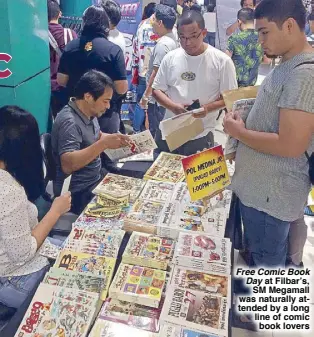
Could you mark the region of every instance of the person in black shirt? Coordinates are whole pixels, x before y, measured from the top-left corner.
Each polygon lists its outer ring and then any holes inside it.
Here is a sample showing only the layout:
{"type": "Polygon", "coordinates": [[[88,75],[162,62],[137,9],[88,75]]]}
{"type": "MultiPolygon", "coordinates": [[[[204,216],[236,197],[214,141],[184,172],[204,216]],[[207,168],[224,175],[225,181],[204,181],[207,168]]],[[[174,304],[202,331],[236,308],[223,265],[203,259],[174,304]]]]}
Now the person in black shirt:
{"type": "MultiPolygon", "coordinates": [[[[110,29],[109,19],[105,10],[102,6],[91,6],[83,13],[83,26],[82,33],[80,38],[72,41],[67,45],[61,57],[57,78],[59,85],[66,87],[68,98],[72,97],[76,85],[83,74],[92,69],[100,71],[104,73],[110,77],[114,83],[114,92],[113,97],[110,103],[110,108],[103,116],[98,119],[101,131],[105,133],[115,133],[119,131],[120,127],[120,117],[121,97],[127,92],[128,86],[124,56],[120,47],[111,42],[107,39],[110,29]]],[[[103,165],[109,172],[117,172],[117,168],[112,163],[107,156],[103,155],[102,160],[103,165]]]]}

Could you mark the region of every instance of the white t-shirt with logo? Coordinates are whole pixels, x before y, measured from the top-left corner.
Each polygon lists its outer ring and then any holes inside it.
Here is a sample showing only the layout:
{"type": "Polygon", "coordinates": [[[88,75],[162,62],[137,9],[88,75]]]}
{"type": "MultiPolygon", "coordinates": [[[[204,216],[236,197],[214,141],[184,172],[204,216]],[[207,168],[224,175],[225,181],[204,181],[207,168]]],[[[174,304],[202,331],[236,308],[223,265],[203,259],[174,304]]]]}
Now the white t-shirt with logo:
{"type": "MultiPolygon", "coordinates": [[[[172,101],[179,104],[190,105],[196,100],[199,99],[201,105],[207,104],[218,99],[223,92],[228,90],[237,89],[236,73],[234,65],[230,57],[209,45],[203,54],[196,56],[191,56],[186,53],[183,48],[176,49],[168,53],[164,58],[160,66],[153,85],[153,89],[160,90],[166,93],[172,101]]],[[[204,128],[204,132],[194,139],[200,138],[208,134],[209,131],[213,131],[216,125],[216,121],[218,114],[218,110],[208,114],[203,120],[204,128]]],[[[175,114],[167,109],[164,119],[172,118],[175,114]]]]}

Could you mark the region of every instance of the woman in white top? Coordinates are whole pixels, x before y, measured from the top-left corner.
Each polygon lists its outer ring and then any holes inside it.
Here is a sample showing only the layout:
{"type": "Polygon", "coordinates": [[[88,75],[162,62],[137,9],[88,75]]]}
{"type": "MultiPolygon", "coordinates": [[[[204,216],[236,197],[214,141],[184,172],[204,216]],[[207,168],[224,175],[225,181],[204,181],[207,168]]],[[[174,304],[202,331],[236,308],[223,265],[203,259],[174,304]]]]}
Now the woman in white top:
{"type": "Polygon", "coordinates": [[[34,117],[29,113],[15,106],[5,106],[0,109],[0,303],[8,307],[18,308],[44,275],[48,267],[48,260],[39,254],[38,250],[61,215],[69,211],[71,203],[70,193],[55,199],[50,210],[40,223],[37,219],[38,213],[36,207],[32,202],[41,195],[43,188],[43,164],[38,125],[34,117]]]}

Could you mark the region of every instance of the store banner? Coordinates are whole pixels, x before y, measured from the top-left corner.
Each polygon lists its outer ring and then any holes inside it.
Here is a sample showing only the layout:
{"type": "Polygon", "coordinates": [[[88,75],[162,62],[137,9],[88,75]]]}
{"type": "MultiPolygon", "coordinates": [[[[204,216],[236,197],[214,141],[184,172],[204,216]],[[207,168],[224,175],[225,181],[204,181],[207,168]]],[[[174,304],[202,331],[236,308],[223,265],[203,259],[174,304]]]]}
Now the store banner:
{"type": "Polygon", "coordinates": [[[226,51],[227,44],[228,38],[226,31],[229,27],[237,21],[237,12],[241,9],[240,4],[240,0],[217,0],[216,5],[217,20],[216,43],[216,47],[224,52],[226,51]]]}
{"type": "Polygon", "coordinates": [[[224,155],[222,146],[220,145],[191,156],[184,158],[182,162],[190,195],[192,201],[200,200],[212,196],[225,189],[230,183],[230,179],[224,155]]]}

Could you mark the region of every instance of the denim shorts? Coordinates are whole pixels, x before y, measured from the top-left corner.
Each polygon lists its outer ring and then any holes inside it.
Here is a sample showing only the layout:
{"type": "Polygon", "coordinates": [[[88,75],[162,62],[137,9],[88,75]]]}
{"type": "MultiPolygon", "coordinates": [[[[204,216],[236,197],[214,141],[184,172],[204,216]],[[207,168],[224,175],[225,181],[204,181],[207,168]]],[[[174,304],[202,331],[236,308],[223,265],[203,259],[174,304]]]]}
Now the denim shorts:
{"type": "Polygon", "coordinates": [[[48,270],[50,265],[48,265],[38,271],[30,274],[21,276],[5,277],[0,277],[0,302],[5,305],[9,307],[15,308],[19,308],[23,303],[27,297],[39,284],[48,270]]]}

